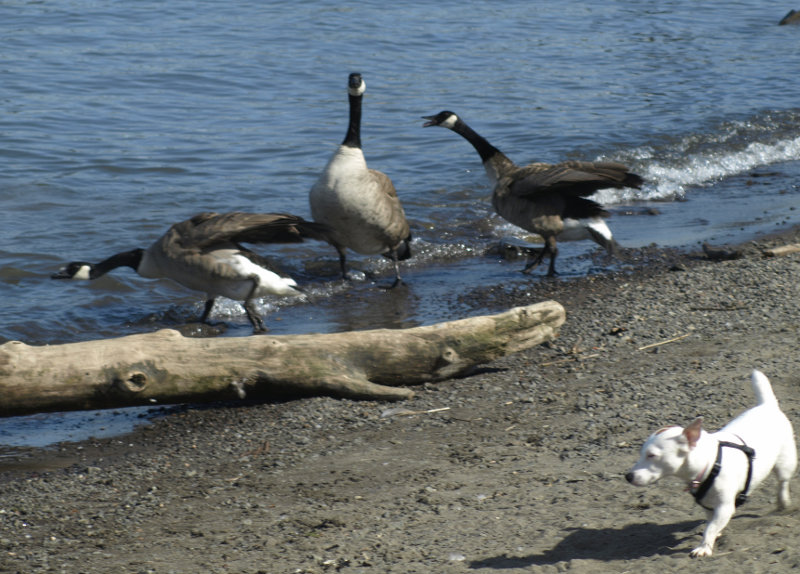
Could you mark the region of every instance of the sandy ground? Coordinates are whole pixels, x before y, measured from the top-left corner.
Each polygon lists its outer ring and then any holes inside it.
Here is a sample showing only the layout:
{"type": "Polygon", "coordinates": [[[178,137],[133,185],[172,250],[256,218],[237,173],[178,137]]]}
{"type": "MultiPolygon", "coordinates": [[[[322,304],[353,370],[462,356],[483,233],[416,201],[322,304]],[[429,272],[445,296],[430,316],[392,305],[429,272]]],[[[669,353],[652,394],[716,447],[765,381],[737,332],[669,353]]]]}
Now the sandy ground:
{"type": "Polygon", "coordinates": [[[485,366],[471,377],[417,388],[417,398],[400,404],[343,401],[322,397],[269,404],[239,403],[169,408],[152,426],[125,437],[74,444],[25,454],[32,472],[9,471],[0,475],[0,572],[311,573],[588,572],[783,572],[800,567],[800,513],[774,513],[775,482],[770,478],[740,510],[719,539],[713,558],[690,559],[687,552],[698,545],[705,515],[675,479],[640,490],[623,480],[647,434],[665,424],[685,424],[702,414],[709,429],[716,429],[754,402],[748,374],[757,367],[770,377],[782,407],[797,429],[800,424],[799,255],[763,260],[761,250],[767,246],[800,241],[796,233],[744,246],[744,259],[711,263],[698,254],[649,249],[626,252],[630,267],[622,273],[568,282],[519,280],[518,284],[463,295],[457,305],[494,312],[552,297],[566,306],[569,318],[554,341],[485,366]],[[399,407],[434,413],[380,417],[386,410],[399,407]],[[669,345],[639,348],[683,336],[669,345]]]}

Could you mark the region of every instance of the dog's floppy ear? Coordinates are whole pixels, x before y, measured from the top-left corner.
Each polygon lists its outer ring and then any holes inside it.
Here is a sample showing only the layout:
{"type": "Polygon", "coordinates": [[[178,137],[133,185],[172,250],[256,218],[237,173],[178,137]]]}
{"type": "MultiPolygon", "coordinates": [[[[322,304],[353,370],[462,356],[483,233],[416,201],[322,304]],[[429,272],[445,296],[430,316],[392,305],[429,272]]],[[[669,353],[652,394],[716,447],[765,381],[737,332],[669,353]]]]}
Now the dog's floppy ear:
{"type": "Polygon", "coordinates": [[[685,428],[682,433],[690,448],[694,448],[696,445],[700,437],[702,429],[702,417],[698,417],[689,425],[685,428]]]}

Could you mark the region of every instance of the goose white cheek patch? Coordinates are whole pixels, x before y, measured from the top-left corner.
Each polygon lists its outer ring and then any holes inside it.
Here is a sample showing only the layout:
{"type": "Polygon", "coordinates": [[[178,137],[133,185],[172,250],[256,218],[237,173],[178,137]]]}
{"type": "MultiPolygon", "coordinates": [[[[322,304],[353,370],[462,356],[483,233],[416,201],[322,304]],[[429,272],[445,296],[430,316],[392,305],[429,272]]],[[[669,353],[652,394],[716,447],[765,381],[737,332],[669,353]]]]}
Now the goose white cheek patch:
{"type": "Polygon", "coordinates": [[[451,115],[451,116],[446,119],[446,120],[439,124],[440,127],[451,129],[454,127],[458,119],[459,118],[455,115],[451,115]]]}
{"type": "Polygon", "coordinates": [[[362,79],[361,85],[357,88],[352,88],[348,87],[348,94],[354,96],[361,96],[365,92],[365,88],[366,86],[364,81],[362,79]]]}
{"type": "Polygon", "coordinates": [[[76,273],[72,276],[71,280],[90,280],[91,268],[87,265],[82,265],[76,273]]]}

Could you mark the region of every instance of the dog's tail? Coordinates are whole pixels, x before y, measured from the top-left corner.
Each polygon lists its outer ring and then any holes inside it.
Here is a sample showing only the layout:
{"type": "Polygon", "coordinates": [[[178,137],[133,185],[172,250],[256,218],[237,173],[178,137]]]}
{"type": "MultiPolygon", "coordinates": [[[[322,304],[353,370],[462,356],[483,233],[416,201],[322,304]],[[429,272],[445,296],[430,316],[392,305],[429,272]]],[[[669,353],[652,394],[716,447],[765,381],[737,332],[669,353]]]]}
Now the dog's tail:
{"type": "Polygon", "coordinates": [[[757,399],[757,404],[762,405],[766,404],[777,405],[777,401],[768,378],[761,372],[755,369],[752,373],[751,378],[752,386],[757,399]]]}

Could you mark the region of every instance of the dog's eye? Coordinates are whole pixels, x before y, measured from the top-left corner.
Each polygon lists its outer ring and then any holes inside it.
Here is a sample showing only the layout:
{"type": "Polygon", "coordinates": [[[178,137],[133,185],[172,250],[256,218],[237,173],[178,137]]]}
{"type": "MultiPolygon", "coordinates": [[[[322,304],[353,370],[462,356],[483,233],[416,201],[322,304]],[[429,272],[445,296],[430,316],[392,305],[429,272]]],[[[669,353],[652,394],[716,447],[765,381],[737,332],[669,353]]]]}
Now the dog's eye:
{"type": "Polygon", "coordinates": [[[646,456],[647,459],[652,459],[656,458],[656,454],[654,453],[648,453],[646,456]]]}

